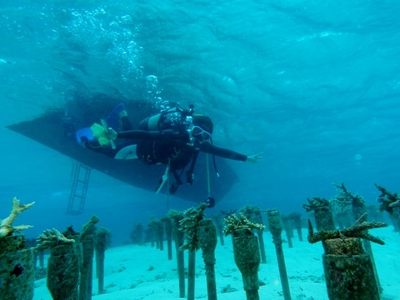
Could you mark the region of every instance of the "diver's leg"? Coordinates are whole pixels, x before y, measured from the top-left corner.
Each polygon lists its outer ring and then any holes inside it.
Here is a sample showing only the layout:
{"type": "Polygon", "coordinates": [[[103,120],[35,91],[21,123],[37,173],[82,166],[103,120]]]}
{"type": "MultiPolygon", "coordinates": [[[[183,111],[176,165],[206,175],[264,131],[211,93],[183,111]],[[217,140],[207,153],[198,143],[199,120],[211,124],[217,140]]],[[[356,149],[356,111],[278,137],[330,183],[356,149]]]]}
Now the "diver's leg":
{"type": "Polygon", "coordinates": [[[125,108],[124,103],[120,103],[114,108],[108,116],[107,115],[106,121],[109,127],[113,128],[114,130],[118,131],[120,124],[121,117],[126,116],[127,116],[127,114],[125,108]]]}
{"type": "Polygon", "coordinates": [[[117,131],[118,131],[119,127],[122,131],[133,130],[133,127],[128,117],[127,112],[123,103],[119,103],[108,116],[106,120],[109,127],[110,127],[117,131]]]}
{"type": "Polygon", "coordinates": [[[134,130],[132,124],[129,119],[125,110],[123,111],[121,111],[120,116],[121,125],[122,131],[134,130]]]}

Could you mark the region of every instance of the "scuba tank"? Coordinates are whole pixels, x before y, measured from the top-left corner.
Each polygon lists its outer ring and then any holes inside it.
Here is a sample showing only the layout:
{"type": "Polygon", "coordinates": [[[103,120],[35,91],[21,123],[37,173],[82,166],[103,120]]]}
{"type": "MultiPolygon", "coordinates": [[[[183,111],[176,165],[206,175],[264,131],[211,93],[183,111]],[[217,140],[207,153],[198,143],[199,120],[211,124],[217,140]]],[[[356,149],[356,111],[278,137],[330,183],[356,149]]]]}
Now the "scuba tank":
{"type": "Polygon", "coordinates": [[[181,133],[183,133],[190,127],[192,123],[193,105],[189,105],[189,110],[184,110],[178,107],[176,108],[171,108],[153,116],[149,117],[147,120],[147,130],[152,131],[161,131],[167,129],[172,129],[181,133]]]}

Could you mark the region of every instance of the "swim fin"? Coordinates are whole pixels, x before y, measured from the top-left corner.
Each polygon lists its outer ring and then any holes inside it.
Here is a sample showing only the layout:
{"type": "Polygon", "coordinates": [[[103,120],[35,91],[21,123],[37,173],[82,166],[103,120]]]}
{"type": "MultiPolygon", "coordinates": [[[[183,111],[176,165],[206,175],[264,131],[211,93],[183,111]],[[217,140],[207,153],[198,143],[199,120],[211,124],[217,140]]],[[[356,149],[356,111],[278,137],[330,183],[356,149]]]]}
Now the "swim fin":
{"type": "MultiPolygon", "coordinates": [[[[121,114],[121,112],[125,111],[125,108],[124,103],[120,103],[115,107],[111,113],[107,116],[106,121],[109,127],[113,128],[115,131],[119,131],[118,130],[121,114]]],[[[126,115],[126,111],[125,114],[123,115],[126,115]]]]}

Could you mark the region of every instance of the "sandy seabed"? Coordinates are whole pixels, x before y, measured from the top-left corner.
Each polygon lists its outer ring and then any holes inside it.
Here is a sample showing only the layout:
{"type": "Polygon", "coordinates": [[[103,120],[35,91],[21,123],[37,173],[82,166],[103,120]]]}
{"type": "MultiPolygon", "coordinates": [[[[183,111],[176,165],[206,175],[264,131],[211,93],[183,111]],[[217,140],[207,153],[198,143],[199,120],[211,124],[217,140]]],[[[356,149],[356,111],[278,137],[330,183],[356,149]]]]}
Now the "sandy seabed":
{"type": "MultiPolygon", "coordinates": [[[[166,242],[163,251],[150,246],[127,245],[109,248],[106,252],[104,286],[107,293],[98,295],[97,279],[93,280],[93,300],[99,300],[180,299],[175,254],[175,250],[173,246],[173,260],[167,260],[166,242]]],[[[289,248],[287,243],[283,244],[287,271],[292,299],[300,300],[328,300],[323,270],[322,259],[323,250],[321,243],[311,244],[306,241],[300,242],[295,235],[293,239],[293,248],[289,248]]],[[[400,300],[400,235],[391,227],[371,230],[371,234],[384,240],[386,244],[382,246],[372,243],[376,266],[383,291],[381,296],[382,300],[400,300]]],[[[226,237],[224,246],[218,245],[216,249],[216,263],[215,268],[218,296],[218,300],[247,299],[243,287],[241,274],[234,262],[231,237],[226,237]]],[[[262,284],[259,290],[260,299],[283,299],[282,289],[272,235],[268,232],[264,232],[264,240],[267,258],[267,264],[260,264],[259,271],[259,279],[262,284]]],[[[195,299],[207,299],[207,292],[204,266],[200,249],[196,256],[196,266],[195,299]]],[[[48,300],[52,298],[46,287],[46,279],[42,279],[35,282],[35,291],[34,300],[48,300]]],[[[185,265],[187,262],[187,252],[185,252],[185,265]]],[[[303,230],[303,235],[306,239],[306,230],[303,230]]]]}

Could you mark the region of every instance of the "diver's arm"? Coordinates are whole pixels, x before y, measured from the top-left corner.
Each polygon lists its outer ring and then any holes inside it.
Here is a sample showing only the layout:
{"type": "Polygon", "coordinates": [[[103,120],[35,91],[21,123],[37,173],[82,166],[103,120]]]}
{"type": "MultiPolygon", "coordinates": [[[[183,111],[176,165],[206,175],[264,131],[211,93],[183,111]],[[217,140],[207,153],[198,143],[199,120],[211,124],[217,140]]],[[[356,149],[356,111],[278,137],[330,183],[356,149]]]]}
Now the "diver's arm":
{"type": "Polygon", "coordinates": [[[246,161],[248,157],[245,155],[235,152],[231,150],[215,146],[210,143],[206,142],[203,143],[199,145],[200,151],[219,156],[224,158],[241,161],[246,161]]]}

